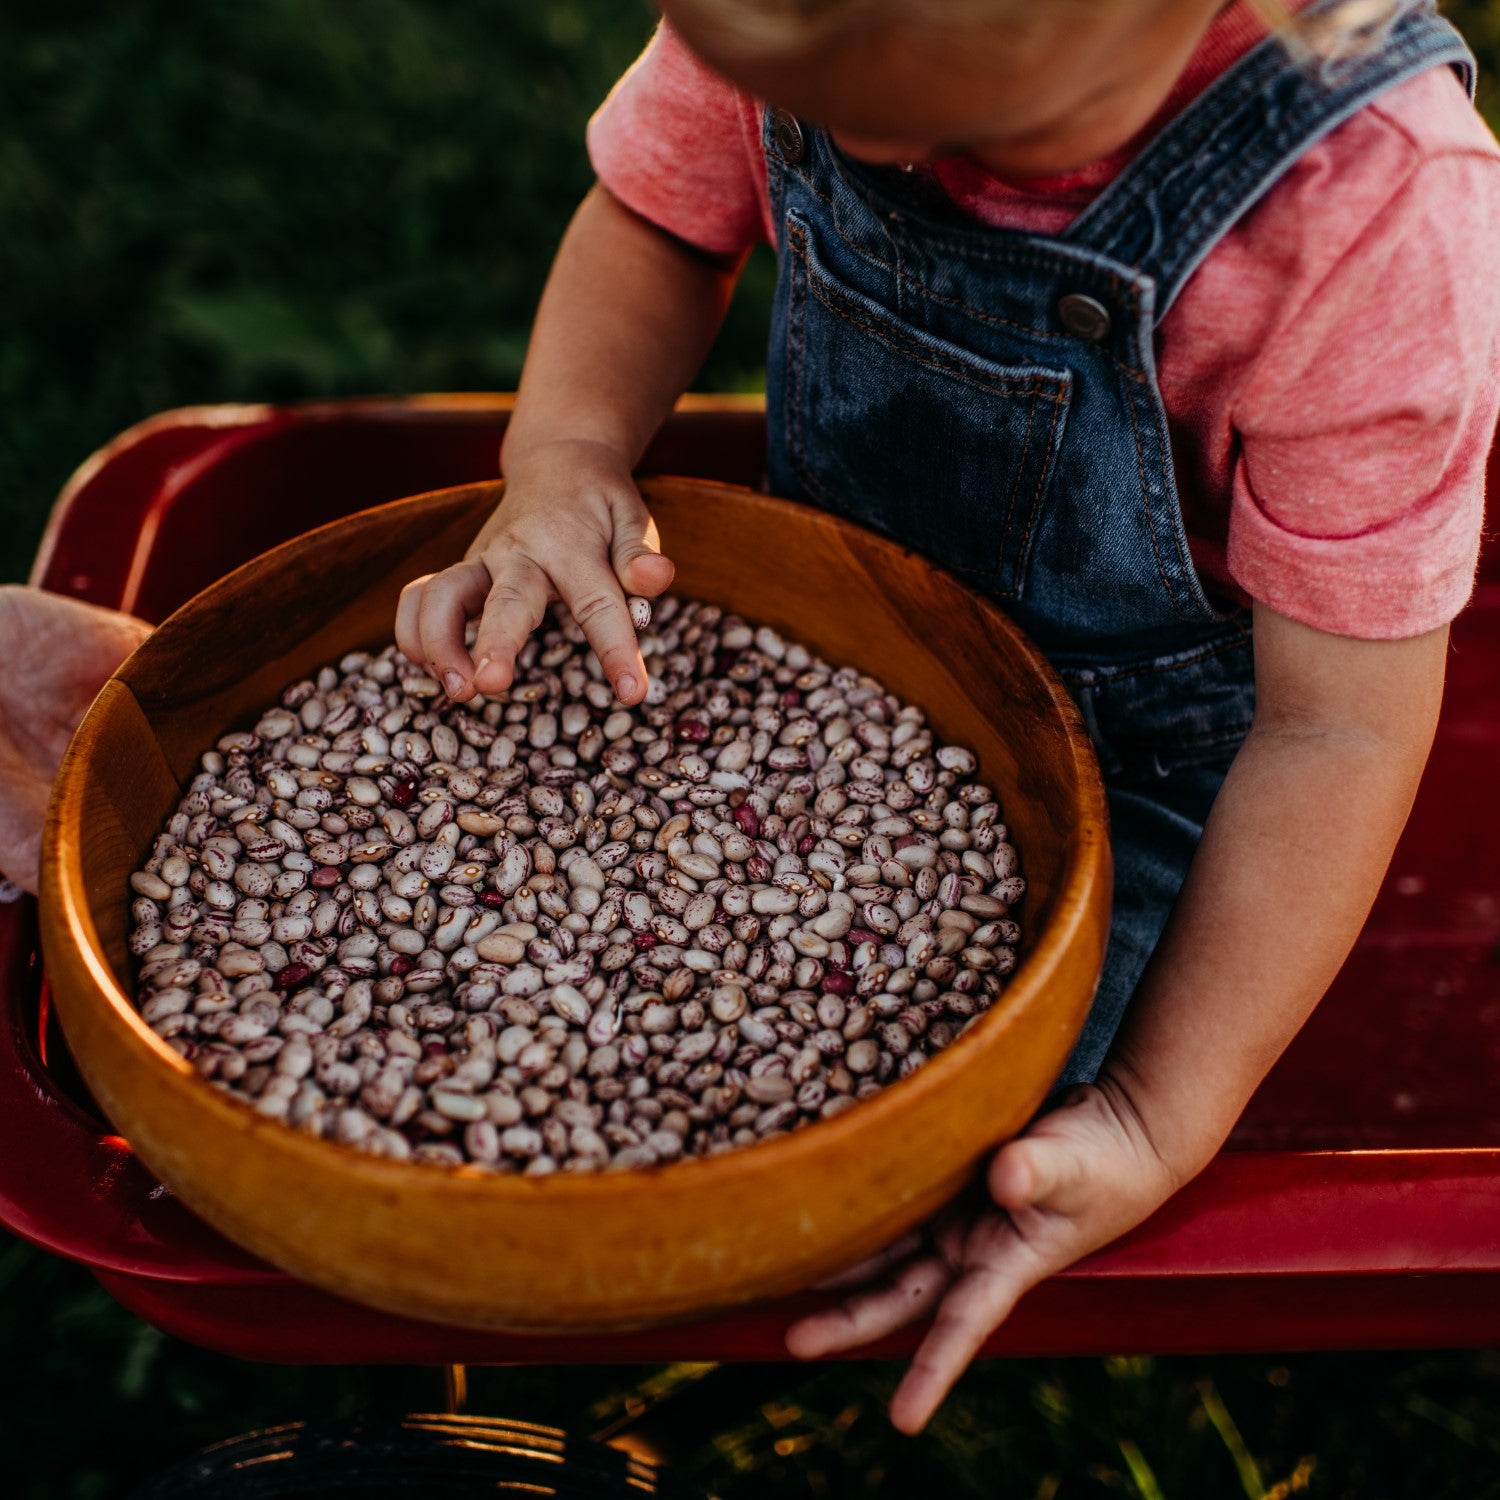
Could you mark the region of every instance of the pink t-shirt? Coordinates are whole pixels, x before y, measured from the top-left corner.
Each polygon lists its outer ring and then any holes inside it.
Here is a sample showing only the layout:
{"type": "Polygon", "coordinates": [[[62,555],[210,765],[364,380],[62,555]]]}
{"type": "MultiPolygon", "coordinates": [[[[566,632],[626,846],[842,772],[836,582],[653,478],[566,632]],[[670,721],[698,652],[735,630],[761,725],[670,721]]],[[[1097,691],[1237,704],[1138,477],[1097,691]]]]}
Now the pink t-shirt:
{"type": "MultiPolygon", "coordinates": [[[[1438,67],[1392,89],[1313,146],[1217,245],[1184,287],[1157,330],[1158,371],[1192,556],[1210,588],[1229,598],[1252,598],[1317,629],[1371,639],[1413,636],[1451,621],[1471,593],[1481,531],[1485,464],[1500,408],[1500,149],[1448,67],[1438,67]]],[[[731,255],[773,238],[758,102],[707,68],[664,23],[588,124],[588,152],[600,182],[631,210],[703,250],[731,255]]],[[[1246,0],[1222,10],[1155,121],[1121,152],[1064,177],[1007,181],[962,156],[929,166],[959,209],[986,224],[1050,234],[1060,233],[1154,132],[1266,33],[1246,0]]]]}

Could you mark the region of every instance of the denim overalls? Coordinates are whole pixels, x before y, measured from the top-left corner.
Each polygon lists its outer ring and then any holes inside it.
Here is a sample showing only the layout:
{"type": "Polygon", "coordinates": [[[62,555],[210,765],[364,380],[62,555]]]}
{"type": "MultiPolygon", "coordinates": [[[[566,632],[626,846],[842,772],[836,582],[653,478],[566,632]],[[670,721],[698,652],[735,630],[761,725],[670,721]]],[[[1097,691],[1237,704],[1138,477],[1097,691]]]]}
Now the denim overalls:
{"type": "Polygon", "coordinates": [[[1273,38],[1255,48],[1169,124],[1057,239],[993,228],[962,218],[924,176],[846,159],[822,131],[767,109],[763,129],[779,264],[767,369],[768,481],[772,493],[808,501],[873,528],[929,556],[1001,604],[1042,646],[1076,699],[1096,746],[1109,796],[1115,863],[1115,904],[1103,977],[1083,1033],[1056,1087],[1094,1078],[1181,886],[1215,796],[1253,718],[1254,686],[1250,611],[1218,608],[1205,594],[1188,552],[1154,362],[1154,328],[1208,250],[1304,150],[1385,89],[1435,64],[1453,64],[1473,91],[1473,61],[1458,34],[1425,5],[1410,3],[1376,48],[1336,70],[1299,63],[1273,38]]]}

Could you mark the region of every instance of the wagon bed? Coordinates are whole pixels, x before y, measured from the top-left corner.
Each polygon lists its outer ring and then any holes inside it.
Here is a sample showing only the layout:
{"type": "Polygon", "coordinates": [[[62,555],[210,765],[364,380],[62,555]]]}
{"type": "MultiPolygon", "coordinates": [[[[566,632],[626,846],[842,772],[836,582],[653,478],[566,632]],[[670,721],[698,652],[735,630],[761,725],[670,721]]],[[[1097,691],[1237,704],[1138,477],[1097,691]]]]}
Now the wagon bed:
{"type": "MultiPolygon", "coordinates": [[[[1477,1346],[1500,1340],[1500,864],[1500,546],[1490,543],[1473,604],[1455,624],[1444,711],[1415,808],[1365,932],[1328,995],[1252,1100],[1227,1146],[1201,1175],[1141,1227],[1034,1290],[984,1348],[991,1355],[1477,1346]]],[[[98,1114],[72,1067],[50,1009],[31,900],[0,906],[0,1224],[36,1244],[85,1265],[118,1300],[164,1331],[237,1356],[293,1363],[553,1363],[784,1359],[783,1330],[822,1298],[811,1294],[691,1324],[638,1333],[557,1337],[470,1332],[405,1320],[344,1301],[256,1261],[200,1222],[146,1170],[98,1114]]],[[[492,477],[511,397],[440,396],[289,407],[207,407],[168,412],[125,433],[80,468],[57,502],[31,579],[38,585],[159,621],[205,585],[258,552],[353,510],[426,490],[492,477]]],[[[646,455],[642,472],[672,472],[758,485],[763,471],[764,417],[758,398],[687,398],[646,455]]],[[[859,1352],[863,1357],[909,1353],[918,1335],[910,1329],[859,1352]]]]}

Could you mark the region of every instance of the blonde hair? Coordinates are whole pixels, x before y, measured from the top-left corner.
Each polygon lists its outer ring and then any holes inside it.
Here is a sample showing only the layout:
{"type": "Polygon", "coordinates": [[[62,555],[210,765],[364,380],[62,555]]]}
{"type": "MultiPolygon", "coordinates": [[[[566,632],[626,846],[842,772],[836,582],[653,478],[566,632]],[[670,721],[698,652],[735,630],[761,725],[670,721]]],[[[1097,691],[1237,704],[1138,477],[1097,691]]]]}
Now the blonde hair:
{"type": "MultiPolygon", "coordinates": [[[[860,22],[877,22],[903,18],[955,24],[994,18],[1000,0],[677,0],[677,10],[693,10],[701,20],[720,27],[740,45],[769,51],[816,47],[860,22]]],[[[1399,0],[1344,0],[1310,16],[1295,10],[1289,0],[1247,0],[1266,25],[1297,52],[1325,63],[1356,56],[1377,44],[1399,13],[1399,0]]],[[[1071,0],[1077,6],[1092,0],[1071,0]]]]}
{"type": "Polygon", "coordinates": [[[1344,0],[1310,16],[1293,11],[1284,0],[1249,0],[1270,30],[1282,37],[1297,52],[1303,52],[1322,63],[1335,63],[1358,56],[1377,46],[1401,12],[1398,0],[1344,0]]]}

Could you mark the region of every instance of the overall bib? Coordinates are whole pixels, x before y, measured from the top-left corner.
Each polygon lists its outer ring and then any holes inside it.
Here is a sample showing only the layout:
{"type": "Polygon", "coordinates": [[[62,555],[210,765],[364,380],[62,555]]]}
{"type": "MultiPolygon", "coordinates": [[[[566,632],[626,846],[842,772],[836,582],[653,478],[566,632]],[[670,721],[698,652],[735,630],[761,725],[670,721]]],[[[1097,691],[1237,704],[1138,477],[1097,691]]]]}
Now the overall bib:
{"type": "Polygon", "coordinates": [[[1109,797],[1115,864],[1113,923],[1102,979],[1083,1033],[1056,1086],[1093,1079],[1167,919],[1229,765],[1252,722],[1254,686],[1250,611],[1218,608],[1206,595],[1189,556],[1154,363],[1154,329],[1205,254],[1309,146],[1387,88],[1439,63],[1458,68],[1472,95],[1474,63],[1458,34],[1425,4],[1409,3],[1377,47],[1335,69],[1299,63],[1276,38],[1259,45],[1166,126],[1059,238],[998,229],[965,220],[924,176],[847,159],[822,131],[772,109],[762,123],[779,265],[767,368],[768,488],[850,518],[927,555],[1000,604],[1035,638],[1074,695],[1096,747],[1109,797]]]}

